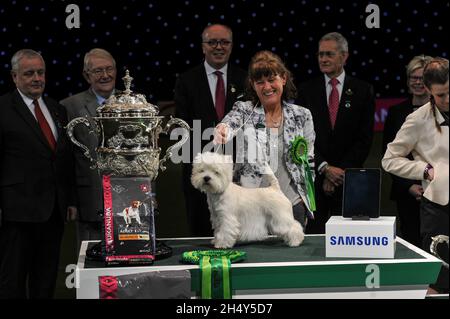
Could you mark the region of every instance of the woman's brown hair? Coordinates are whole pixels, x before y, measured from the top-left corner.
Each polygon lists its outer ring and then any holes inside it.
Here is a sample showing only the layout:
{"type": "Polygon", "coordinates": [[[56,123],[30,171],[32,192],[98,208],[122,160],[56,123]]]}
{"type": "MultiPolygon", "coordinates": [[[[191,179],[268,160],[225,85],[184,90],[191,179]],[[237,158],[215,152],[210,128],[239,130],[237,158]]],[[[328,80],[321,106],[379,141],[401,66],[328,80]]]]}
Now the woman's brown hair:
{"type": "Polygon", "coordinates": [[[256,93],[253,88],[252,83],[264,77],[269,77],[278,75],[286,79],[286,83],[283,90],[282,99],[287,100],[295,99],[297,95],[297,90],[293,82],[293,78],[291,72],[286,67],[279,56],[272,52],[268,51],[260,51],[253,56],[249,65],[246,87],[246,93],[248,98],[255,104],[259,101],[256,93]]]}
{"type": "MultiPolygon", "coordinates": [[[[446,58],[436,57],[431,60],[425,65],[423,75],[423,83],[430,91],[433,84],[438,84],[443,85],[447,83],[449,79],[449,62],[446,58]]],[[[441,132],[440,124],[437,120],[436,113],[436,107],[434,97],[430,94],[430,101],[431,107],[435,122],[436,127],[439,132],[441,132]]]]}

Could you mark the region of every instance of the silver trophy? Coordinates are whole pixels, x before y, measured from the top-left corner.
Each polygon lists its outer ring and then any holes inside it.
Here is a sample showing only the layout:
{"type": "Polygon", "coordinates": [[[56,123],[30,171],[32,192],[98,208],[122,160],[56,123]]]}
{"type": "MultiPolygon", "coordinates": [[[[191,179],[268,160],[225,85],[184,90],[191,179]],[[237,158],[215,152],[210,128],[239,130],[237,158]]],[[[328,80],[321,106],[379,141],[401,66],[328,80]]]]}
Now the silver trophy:
{"type": "Polygon", "coordinates": [[[431,237],[432,241],[430,247],[430,252],[441,260],[444,267],[448,269],[450,267],[449,266],[448,262],[444,261],[442,257],[439,255],[438,250],[438,245],[443,244],[447,244],[447,250],[448,252],[449,240],[449,236],[445,235],[438,235],[434,237],[431,237]]]}
{"type": "Polygon", "coordinates": [[[166,170],[164,164],[172,155],[173,151],[181,147],[188,140],[190,127],[185,121],[177,118],[171,118],[163,129],[162,124],[164,116],[158,116],[159,111],[158,107],[147,102],[144,95],[134,93],[130,90],[132,79],[127,69],[126,75],[122,78],[126,89],[122,93],[109,97],[103,106],[97,108],[96,115],[91,122],[87,117],[74,118],[67,126],[67,132],[71,141],[83,150],[84,154],[92,163],[91,169],[99,168],[101,175],[130,176],[143,176],[150,177],[153,182],[158,175],[159,169],[166,170]],[[87,147],[76,140],[73,131],[78,124],[83,124],[89,127],[94,126],[90,131],[98,137],[99,144],[96,150],[96,157],[92,155],[87,147]],[[159,133],[168,134],[173,125],[177,125],[185,129],[182,136],[181,140],[168,148],[164,157],[160,160],[161,149],[158,145],[159,133]]]}
{"type": "MultiPolygon", "coordinates": [[[[97,108],[95,117],[91,119],[84,117],[74,118],[67,126],[67,133],[71,141],[83,150],[83,154],[92,162],[91,169],[98,169],[101,176],[124,177],[136,178],[144,177],[152,181],[156,179],[160,170],[165,171],[164,163],[171,157],[173,152],[178,149],[188,140],[190,128],[186,122],[180,119],[171,117],[163,128],[164,116],[158,116],[159,111],[158,107],[147,102],[144,95],[134,93],[130,90],[132,79],[128,70],[123,78],[125,90],[108,98],[102,106],[97,108]],[[176,125],[184,129],[181,140],[168,148],[164,157],[160,160],[161,149],[158,144],[158,140],[161,133],[168,134],[171,128],[176,125]],[[87,126],[90,130],[90,134],[95,134],[98,139],[98,145],[95,149],[95,154],[91,154],[89,148],[78,141],[74,135],[74,128],[80,124],[87,126]]],[[[171,249],[163,243],[157,241],[155,254],[157,259],[166,257],[171,255],[171,249]]],[[[109,210],[105,209],[104,221],[105,227],[105,235],[111,227],[113,219],[110,215],[109,210]]],[[[90,256],[102,257],[102,244],[98,244],[89,251],[90,256]]],[[[104,240],[106,251],[114,251],[113,240],[104,240]]],[[[154,208],[157,202],[152,202],[154,208]]]]}

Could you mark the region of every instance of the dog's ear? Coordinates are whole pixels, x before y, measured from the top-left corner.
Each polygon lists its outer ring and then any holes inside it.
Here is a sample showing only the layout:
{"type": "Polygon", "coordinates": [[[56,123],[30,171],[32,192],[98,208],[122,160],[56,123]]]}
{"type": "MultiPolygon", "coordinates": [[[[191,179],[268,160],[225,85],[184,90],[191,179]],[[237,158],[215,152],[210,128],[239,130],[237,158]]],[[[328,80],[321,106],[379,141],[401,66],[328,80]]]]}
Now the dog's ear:
{"type": "Polygon", "coordinates": [[[197,154],[194,159],[193,163],[198,163],[202,162],[202,155],[201,153],[197,153],[197,154]]]}
{"type": "Polygon", "coordinates": [[[263,167],[261,173],[264,175],[274,175],[274,173],[270,165],[266,162],[263,167]]]}

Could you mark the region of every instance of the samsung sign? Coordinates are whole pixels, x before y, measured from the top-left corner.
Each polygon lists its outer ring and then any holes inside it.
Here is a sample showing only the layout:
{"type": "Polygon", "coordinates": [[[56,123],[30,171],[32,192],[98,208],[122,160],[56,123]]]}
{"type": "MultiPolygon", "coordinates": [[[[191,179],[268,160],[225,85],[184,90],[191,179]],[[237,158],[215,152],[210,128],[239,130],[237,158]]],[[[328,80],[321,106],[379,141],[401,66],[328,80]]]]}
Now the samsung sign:
{"type": "Polygon", "coordinates": [[[377,236],[330,236],[330,244],[333,246],[339,245],[342,246],[356,246],[354,245],[361,246],[387,246],[389,243],[389,239],[385,236],[381,237],[377,236]]]}
{"type": "Polygon", "coordinates": [[[353,220],[350,218],[344,218],[340,216],[332,216],[326,224],[325,241],[326,257],[365,258],[394,258],[396,245],[395,234],[395,217],[385,216],[368,220],[353,220]]]}

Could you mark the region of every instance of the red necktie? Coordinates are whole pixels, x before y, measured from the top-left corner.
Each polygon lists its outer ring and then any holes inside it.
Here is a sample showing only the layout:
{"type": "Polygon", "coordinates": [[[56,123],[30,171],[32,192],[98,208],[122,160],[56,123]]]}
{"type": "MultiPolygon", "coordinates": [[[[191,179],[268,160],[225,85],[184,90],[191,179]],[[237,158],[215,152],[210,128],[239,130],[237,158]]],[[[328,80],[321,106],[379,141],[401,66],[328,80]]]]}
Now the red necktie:
{"type": "Polygon", "coordinates": [[[56,149],[56,142],[54,136],[48,123],[41,109],[37,100],[33,100],[33,104],[35,105],[35,114],[42,131],[44,135],[47,140],[49,145],[54,152],[56,149]]]}
{"type": "Polygon", "coordinates": [[[216,91],[215,94],[215,105],[217,116],[219,121],[221,121],[225,114],[225,92],[224,81],[222,75],[223,73],[220,71],[215,71],[214,73],[217,77],[216,91]]]}
{"type": "Polygon", "coordinates": [[[337,88],[337,84],[339,84],[339,82],[335,77],[328,82],[331,84],[332,88],[329,98],[329,104],[328,102],[330,120],[332,129],[334,129],[336,119],[338,111],[339,103],[339,93],[337,88]]]}

